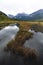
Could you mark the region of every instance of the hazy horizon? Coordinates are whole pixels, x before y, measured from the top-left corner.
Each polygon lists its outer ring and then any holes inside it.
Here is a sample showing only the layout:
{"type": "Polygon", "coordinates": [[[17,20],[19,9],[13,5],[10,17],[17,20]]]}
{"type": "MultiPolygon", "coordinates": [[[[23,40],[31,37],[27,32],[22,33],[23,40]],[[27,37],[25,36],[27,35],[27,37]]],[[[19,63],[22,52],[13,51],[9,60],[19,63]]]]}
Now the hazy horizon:
{"type": "Polygon", "coordinates": [[[0,11],[5,12],[3,13],[15,15],[18,13],[23,13],[23,12],[27,14],[29,14],[41,9],[43,9],[43,0],[29,0],[31,1],[27,0],[0,0],[0,11]]]}

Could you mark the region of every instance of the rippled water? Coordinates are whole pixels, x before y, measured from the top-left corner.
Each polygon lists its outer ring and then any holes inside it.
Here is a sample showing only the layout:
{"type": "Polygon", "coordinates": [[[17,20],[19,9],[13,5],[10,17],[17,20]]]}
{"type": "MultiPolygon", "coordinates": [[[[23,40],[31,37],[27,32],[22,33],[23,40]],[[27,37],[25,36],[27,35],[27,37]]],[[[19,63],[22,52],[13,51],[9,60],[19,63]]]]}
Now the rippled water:
{"type": "Polygon", "coordinates": [[[24,62],[23,58],[21,56],[13,54],[9,52],[4,52],[3,48],[4,48],[9,41],[14,38],[14,37],[19,30],[19,29],[15,24],[14,26],[10,26],[6,27],[1,30],[0,31],[0,65],[39,65],[37,64],[42,65],[43,65],[43,33],[39,32],[35,32],[33,29],[32,31],[30,30],[28,31],[34,33],[33,37],[25,42],[24,46],[26,47],[35,48],[39,53],[38,61],[34,61],[34,63],[31,61],[32,62],[28,61],[24,62]]]}

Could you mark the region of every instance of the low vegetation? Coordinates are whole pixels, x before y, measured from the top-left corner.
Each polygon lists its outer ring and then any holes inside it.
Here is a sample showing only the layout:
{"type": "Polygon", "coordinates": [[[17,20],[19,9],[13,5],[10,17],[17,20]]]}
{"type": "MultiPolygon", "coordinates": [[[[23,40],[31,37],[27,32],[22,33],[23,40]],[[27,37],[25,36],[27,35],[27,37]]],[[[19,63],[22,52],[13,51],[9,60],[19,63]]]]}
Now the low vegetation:
{"type": "Polygon", "coordinates": [[[23,47],[24,44],[26,40],[30,39],[32,37],[33,33],[27,31],[31,28],[31,25],[27,23],[27,26],[26,23],[23,22],[21,25],[21,22],[19,23],[20,25],[19,27],[20,29],[15,38],[16,39],[14,39],[8,43],[6,48],[3,50],[7,51],[5,50],[10,51],[13,53],[23,56],[25,58],[29,58],[33,59],[37,58],[38,54],[38,53],[35,49],[27,48],[23,47]],[[26,25],[26,29],[25,27],[26,25]],[[24,26],[24,24],[25,24],[25,25],[24,26]]]}
{"type": "Polygon", "coordinates": [[[11,24],[13,24],[19,21],[7,20],[3,20],[5,21],[0,21],[0,29],[5,28],[3,27],[7,26],[11,24]]]}
{"type": "Polygon", "coordinates": [[[25,31],[19,31],[16,36],[15,39],[8,43],[10,44],[7,44],[7,47],[11,49],[16,47],[23,46],[24,42],[28,39],[32,37],[33,34],[29,32],[25,31]]]}
{"type": "Polygon", "coordinates": [[[20,24],[20,28],[23,29],[24,27],[25,30],[29,30],[30,29],[32,25],[36,24],[40,25],[39,24],[42,26],[43,26],[43,22],[38,22],[34,21],[36,22],[28,21],[20,21],[7,19],[8,20],[4,19],[6,20],[0,21],[0,29],[5,28],[3,27],[7,26],[11,24],[18,23],[20,24]]]}
{"type": "Polygon", "coordinates": [[[43,26],[40,24],[36,24],[32,25],[31,29],[35,31],[36,32],[43,32],[43,26]]]}

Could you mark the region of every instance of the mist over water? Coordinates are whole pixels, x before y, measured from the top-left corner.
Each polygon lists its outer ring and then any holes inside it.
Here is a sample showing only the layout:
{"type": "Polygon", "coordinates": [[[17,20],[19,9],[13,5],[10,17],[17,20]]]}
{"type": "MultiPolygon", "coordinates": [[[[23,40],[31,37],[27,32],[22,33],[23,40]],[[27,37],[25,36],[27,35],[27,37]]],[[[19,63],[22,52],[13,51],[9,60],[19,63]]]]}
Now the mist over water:
{"type": "Polygon", "coordinates": [[[25,64],[23,58],[21,56],[13,54],[10,52],[4,52],[4,50],[3,50],[7,43],[12,39],[13,39],[19,30],[19,29],[15,24],[14,26],[10,26],[6,27],[1,30],[0,31],[0,65],[38,65],[38,64],[43,65],[43,33],[39,32],[35,32],[34,30],[30,30],[28,31],[33,33],[33,34],[32,38],[31,38],[25,42],[24,46],[30,48],[34,48],[38,51],[39,55],[38,59],[39,59],[36,64],[34,61],[35,64],[31,64],[33,63],[28,61],[26,64],[25,64]]]}

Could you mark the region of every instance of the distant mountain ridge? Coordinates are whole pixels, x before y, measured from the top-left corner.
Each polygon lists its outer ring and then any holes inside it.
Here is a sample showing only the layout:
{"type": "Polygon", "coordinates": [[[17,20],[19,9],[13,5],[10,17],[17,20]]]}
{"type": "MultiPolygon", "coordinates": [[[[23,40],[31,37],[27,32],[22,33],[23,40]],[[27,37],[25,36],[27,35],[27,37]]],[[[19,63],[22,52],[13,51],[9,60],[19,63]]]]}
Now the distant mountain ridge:
{"type": "Polygon", "coordinates": [[[28,20],[28,14],[24,13],[18,13],[15,17],[16,19],[21,20],[28,20]]]}
{"type": "Polygon", "coordinates": [[[37,11],[32,13],[32,14],[20,13],[19,12],[16,16],[9,14],[7,15],[1,11],[0,12],[0,20],[4,20],[8,19],[6,20],[10,19],[15,20],[19,20],[32,21],[43,21],[43,9],[41,9],[37,11]]]}
{"type": "Polygon", "coordinates": [[[14,18],[14,15],[8,14],[9,19],[10,18],[14,18]]]}
{"type": "Polygon", "coordinates": [[[30,16],[32,20],[43,20],[43,9],[41,9],[29,15],[30,16]]]}
{"type": "Polygon", "coordinates": [[[38,20],[43,20],[43,9],[41,9],[31,14],[20,13],[15,16],[16,19],[21,20],[27,20],[31,21],[38,20]]]}

